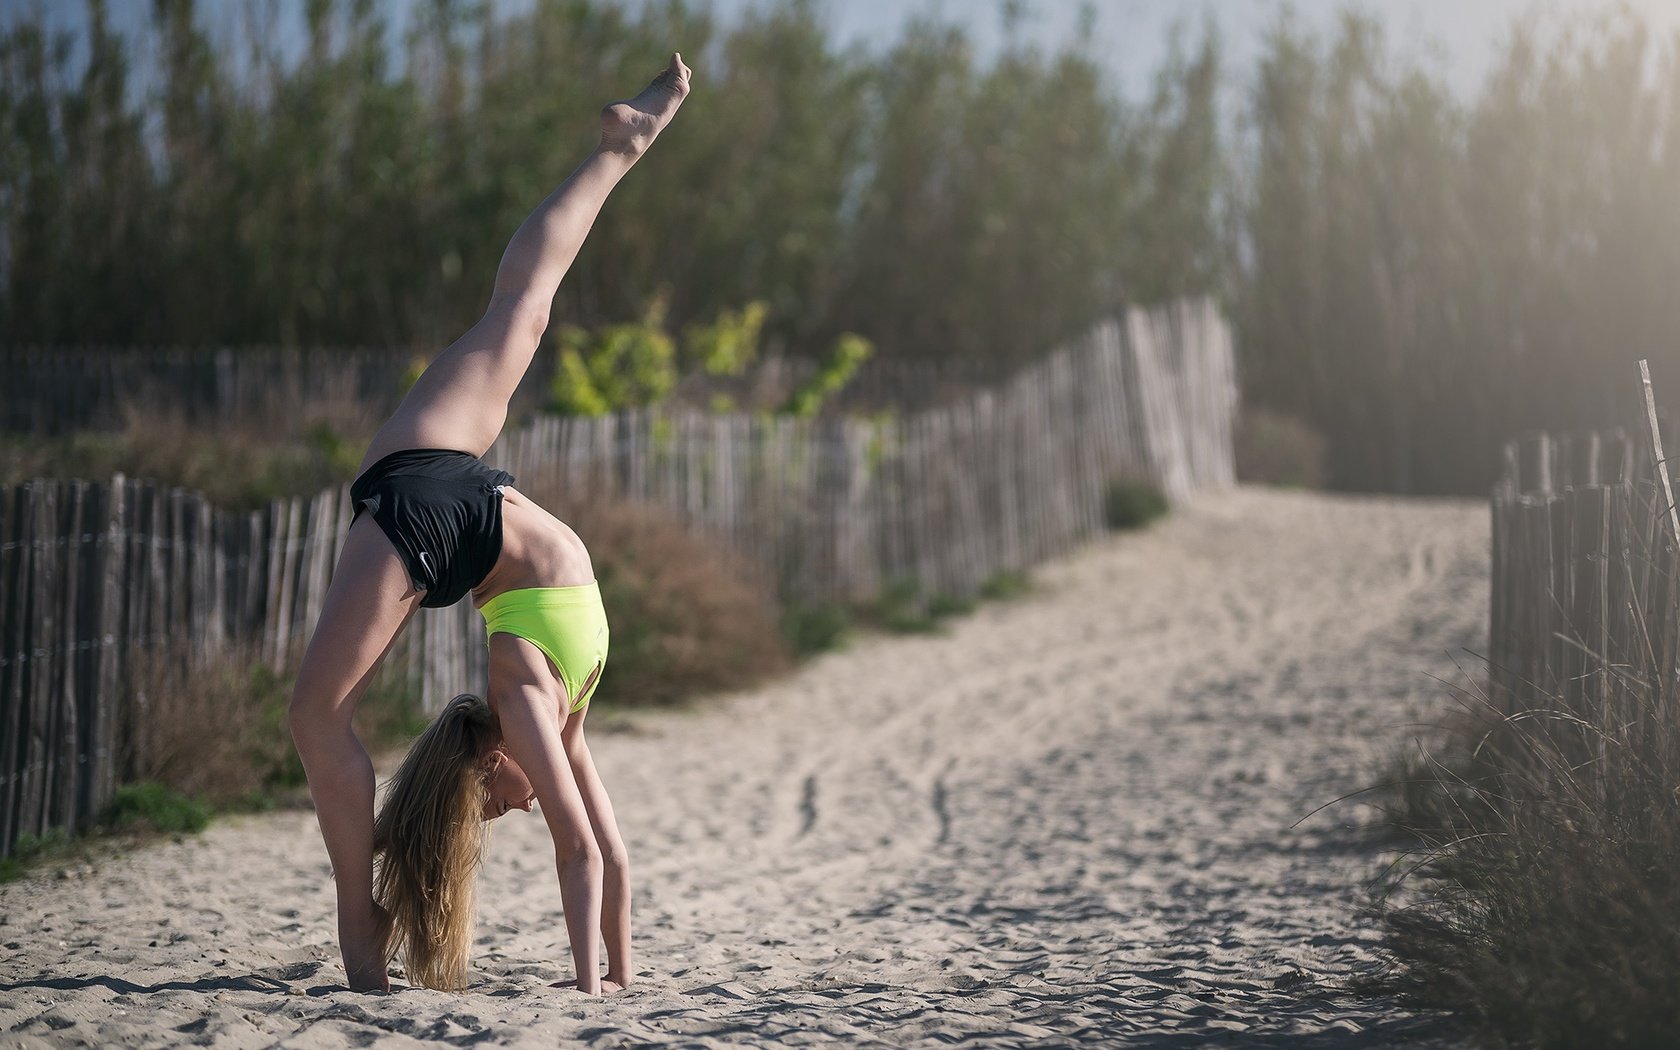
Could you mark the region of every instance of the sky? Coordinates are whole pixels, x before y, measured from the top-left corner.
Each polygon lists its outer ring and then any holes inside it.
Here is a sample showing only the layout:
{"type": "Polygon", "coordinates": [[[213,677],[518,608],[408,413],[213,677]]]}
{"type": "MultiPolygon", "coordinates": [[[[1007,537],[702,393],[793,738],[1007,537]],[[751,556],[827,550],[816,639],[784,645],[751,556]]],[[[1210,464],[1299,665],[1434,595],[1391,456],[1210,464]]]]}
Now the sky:
{"type": "MultiPolygon", "coordinates": [[[[1146,93],[1166,53],[1175,25],[1189,31],[1188,44],[1199,39],[1202,27],[1210,23],[1220,34],[1230,86],[1238,87],[1252,74],[1267,30],[1287,7],[1300,25],[1321,34],[1332,31],[1341,11],[1352,9],[1378,16],[1402,54],[1425,62],[1466,95],[1473,94],[1515,21],[1545,23],[1578,12],[1605,12],[1624,6],[1643,14],[1648,23],[1667,33],[1680,33],[1680,0],[1021,0],[1026,12],[1017,29],[1048,49],[1056,49],[1078,34],[1082,9],[1089,7],[1094,15],[1090,47],[1113,57],[1108,67],[1116,89],[1134,99],[1146,93]]],[[[968,29],[983,60],[997,54],[1004,41],[1004,0],[818,0],[818,7],[840,41],[875,48],[889,46],[910,18],[929,15],[968,29]]],[[[84,17],[82,0],[0,0],[0,24],[7,23],[21,11],[44,8],[54,24],[76,28],[84,17]]],[[[113,24],[120,29],[145,23],[152,0],[106,0],[113,24]]],[[[782,0],[709,0],[713,8],[728,20],[782,0]]],[[[244,0],[200,0],[200,11],[222,18],[244,0]]],[[[398,27],[419,0],[385,0],[398,27]]],[[[511,12],[529,8],[534,0],[490,0],[511,12]]],[[[273,0],[281,9],[301,12],[304,0],[273,0]]],[[[301,16],[292,19],[301,46],[301,16]]],[[[647,0],[625,0],[629,7],[647,0]]]]}
{"type": "MultiPolygon", "coordinates": [[[[1446,74],[1455,87],[1468,93],[1479,84],[1514,21],[1539,22],[1580,12],[1606,12],[1624,5],[1616,0],[1290,0],[1076,0],[1036,0],[1020,29],[1050,49],[1071,40],[1079,29],[1081,9],[1089,5],[1095,17],[1091,46],[1112,56],[1111,72],[1120,91],[1133,97],[1147,91],[1164,56],[1175,24],[1189,29],[1191,42],[1199,38],[1202,25],[1211,22],[1220,35],[1231,74],[1242,79],[1254,69],[1266,33],[1287,6],[1301,25],[1317,32],[1332,31],[1341,12],[1351,9],[1378,16],[1404,54],[1420,58],[1446,74]]],[[[1003,44],[1003,3],[999,0],[828,0],[820,6],[841,40],[875,46],[889,45],[910,16],[929,13],[969,29],[982,56],[994,55],[1003,44]]],[[[1680,0],[1627,0],[1626,5],[1662,31],[1680,33],[1680,0]]],[[[725,16],[768,4],[772,0],[714,0],[714,8],[725,16]]]]}

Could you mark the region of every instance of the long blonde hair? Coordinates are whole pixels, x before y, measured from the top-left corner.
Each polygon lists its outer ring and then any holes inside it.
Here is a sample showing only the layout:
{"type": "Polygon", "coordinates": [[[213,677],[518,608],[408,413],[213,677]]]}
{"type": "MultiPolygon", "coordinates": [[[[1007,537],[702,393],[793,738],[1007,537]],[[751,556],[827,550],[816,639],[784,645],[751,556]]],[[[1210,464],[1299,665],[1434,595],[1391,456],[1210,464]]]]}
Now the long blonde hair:
{"type": "Polygon", "coordinates": [[[375,898],[390,914],[394,928],[386,948],[388,960],[401,950],[410,982],[442,990],[460,990],[466,983],[473,932],[477,875],[489,831],[481,813],[489,793],[482,758],[499,740],[499,729],[486,699],[464,693],[453,698],[413,744],[388,788],[374,824],[375,898]]]}

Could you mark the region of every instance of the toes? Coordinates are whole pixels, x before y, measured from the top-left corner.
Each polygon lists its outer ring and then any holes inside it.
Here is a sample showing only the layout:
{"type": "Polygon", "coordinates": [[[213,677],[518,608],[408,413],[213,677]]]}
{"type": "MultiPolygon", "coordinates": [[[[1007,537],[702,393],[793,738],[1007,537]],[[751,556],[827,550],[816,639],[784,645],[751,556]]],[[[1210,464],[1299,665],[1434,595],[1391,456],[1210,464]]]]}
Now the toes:
{"type": "Polygon", "coordinates": [[[673,52],[666,68],[657,75],[654,82],[663,86],[680,88],[686,85],[692,73],[691,69],[684,64],[679,52],[673,52]]]}

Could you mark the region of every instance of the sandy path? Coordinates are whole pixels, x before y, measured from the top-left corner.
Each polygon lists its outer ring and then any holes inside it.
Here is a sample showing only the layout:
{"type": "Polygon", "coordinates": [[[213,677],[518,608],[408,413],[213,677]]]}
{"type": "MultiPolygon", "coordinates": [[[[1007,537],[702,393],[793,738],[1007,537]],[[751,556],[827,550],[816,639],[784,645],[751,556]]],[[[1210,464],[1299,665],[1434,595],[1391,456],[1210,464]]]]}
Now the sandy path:
{"type": "Polygon", "coordinates": [[[224,820],[199,838],[0,888],[0,1043],[402,1045],[414,1042],[720,1046],[750,1043],[905,1046],[973,1040],[986,1045],[1435,1045],[1426,1021],[1344,992],[1377,937],[1357,910],[1379,854],[1349,827],[1369,812],[1350,804],[1290,827],[1313,807],[1371,781],[1375,767],[1444,696],[1429,674],[1455,675],[1446,649],[1483,646],[1486,591],[1486,509],[1481,503],[1398,501],[1245,490],[1195,502],[1149,533],[1117,537],[1039,572],[1030,597],[984,607],[941,638],[880,638],[819,660],[788,681],[697,714],[648,718],[641,733],[600,736],[595,748],[637,860],[640,983],[623,996],[596,1002],[550,986],[570,971],[546,832],[539,818],[501,821],[484,882],[478,983],[462,997],[413,988],[379,999],[339,991],[326,858],[309,813],[224,820]]]}

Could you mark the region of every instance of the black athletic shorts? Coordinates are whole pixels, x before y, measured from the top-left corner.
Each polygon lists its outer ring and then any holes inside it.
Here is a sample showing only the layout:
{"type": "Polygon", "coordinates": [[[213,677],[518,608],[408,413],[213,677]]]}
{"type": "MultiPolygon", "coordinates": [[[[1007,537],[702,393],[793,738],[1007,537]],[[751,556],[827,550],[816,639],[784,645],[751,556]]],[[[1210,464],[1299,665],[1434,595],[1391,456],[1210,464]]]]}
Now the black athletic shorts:
{"type": "Polygon", "coordinates": [[[388,454],[366,470],[351,485],[351,499],[357,515],[366,508],[397,549],[416,588],[426,592],[420,605],[438,609],[455,604],[493,569],[502,549],[501,487],[514,481],[508,472],[488,467],[478,458],[465,452],[436,449],[409,449],[388,454]]]}

